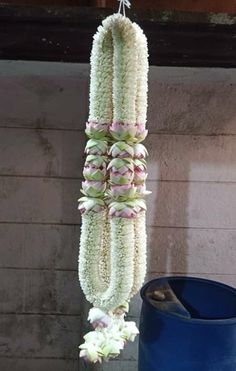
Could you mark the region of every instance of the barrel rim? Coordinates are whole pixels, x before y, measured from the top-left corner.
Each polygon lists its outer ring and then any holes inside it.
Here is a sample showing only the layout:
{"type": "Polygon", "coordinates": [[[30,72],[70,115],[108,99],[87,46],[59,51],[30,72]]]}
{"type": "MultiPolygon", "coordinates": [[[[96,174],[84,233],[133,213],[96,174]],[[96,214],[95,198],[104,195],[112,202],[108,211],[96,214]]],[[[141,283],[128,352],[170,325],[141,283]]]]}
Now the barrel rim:
{"type": "Polygon", "coordinates": [[[206,282],[212,285],[219,286],[228,290],[236,294],[236,288],[230,286],[221,282],[208,279],[204,278],[189,276],[184,276],[178,275],[180,276],[164,276],[153,279],[148,282],[141,288],[140,295],[143,301],[147,306],[152,308],[162,316],[167,318],[176,319],[190,325],[201,325],[199,324],[206,325],[225,325],[225,326],[229,325],[236,324],[236,316],[231,318],[219,319],[205,319],[189,318],[181,317],[180,315],[168,312],[163,311],[155,307],[150,303],[145,295],[147,288],[153,283],[162,279],[168,279],[166,280],[173,279],[178,280],[184,278],[191,281],[199,281],[206,282]]]}

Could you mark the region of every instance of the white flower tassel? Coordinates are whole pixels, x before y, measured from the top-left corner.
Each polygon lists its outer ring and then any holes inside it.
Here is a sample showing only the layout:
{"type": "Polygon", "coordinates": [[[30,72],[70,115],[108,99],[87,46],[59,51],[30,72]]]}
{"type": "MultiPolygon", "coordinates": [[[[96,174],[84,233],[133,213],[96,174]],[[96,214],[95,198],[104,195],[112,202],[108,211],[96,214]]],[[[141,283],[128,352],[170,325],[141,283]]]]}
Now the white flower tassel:
{"type": "Polygon", "coordinates": [[[104,312],[96,308],[92,308],[89,313],[88,319],[95,328],[96,326],[96,330],[90,332],[84,336],[85,342],[79,346],[80,350],[80,356],[86,360],[92,363],[100,363],[104,360],[106,361],[119,355],[121,350],[123,350],[126,342],[129,341],[134,341],[136,336],[139,332],[136,326],[135,322],[130,321],[128,322],[124,320],[124,315],[119,316],[112,314],[109,316],[104,312]]]}
{"type": "Polygon", "coordinates": [[[146,137],[147,89],[148,60],[147,41],[140,27],[125,17],[125,7],[131,7],[128,0],[120,0],[119,13],[105,19],[94,37],[91,59],[90,101],[89,118],[86,127],[86,133],[89,138],[85,150],[87,156],[83,173],[85,180],[82,184],[83,197],[79,201],[79,209],[82,215],[79,261],[79,280],[86,298],[93,306],[89,313],[88,319],[95,330],[84,336],[84,342],[80,347],[80,356],[91,363],[97,363],[117,357],[128,341],[134,341],[138,331],[135,323],[125,321],[129,301],[139,290],[144,281],[146,270],[146,204],[144,198],[147,194],[145,183],[147,176],[146,162],[147,150],[141,143],[146,137]],[[123,10],[123,15],[119,14],[123,10]]]}

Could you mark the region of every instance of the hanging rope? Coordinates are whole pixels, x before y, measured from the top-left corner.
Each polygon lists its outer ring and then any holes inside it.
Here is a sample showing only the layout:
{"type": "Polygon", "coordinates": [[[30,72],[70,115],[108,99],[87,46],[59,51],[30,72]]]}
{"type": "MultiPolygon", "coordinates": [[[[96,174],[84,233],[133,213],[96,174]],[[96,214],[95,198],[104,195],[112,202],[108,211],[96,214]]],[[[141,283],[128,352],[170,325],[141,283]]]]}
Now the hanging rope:
{"type": "Polygon", "coordinates": [[[118,0],[120,4],[119,3],[119,8],[118,13],[121,13],[122,12],[124,16],[126,16],[125,7],[130,8],[131,6],[131,4],[129,0],[118,0]]]}

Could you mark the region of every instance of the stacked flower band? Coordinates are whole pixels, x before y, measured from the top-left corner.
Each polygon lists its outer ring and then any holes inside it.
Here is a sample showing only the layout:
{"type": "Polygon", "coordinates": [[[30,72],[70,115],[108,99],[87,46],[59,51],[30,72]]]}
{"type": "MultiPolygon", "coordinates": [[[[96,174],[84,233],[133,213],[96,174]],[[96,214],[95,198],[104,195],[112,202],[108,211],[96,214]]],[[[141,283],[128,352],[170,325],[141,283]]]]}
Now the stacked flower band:
{"type": "Polygon", "coordinates": [[[85,341],[80,347],[80,356],[94,363],[116,357],[129,339],[133,341],[138,331],[134,322],[125,322],[125,315],[128,310],[128,302],[139,290],[144,280],[146,271],[146,204],[144,198],[146,194],[145,180],[147,176],[146,161],[147,150],[140,142],[144,140],[147,134],[146,127],[148,55],[146,38],[139,26],[120,14],[115,14],[105,19],[95,35],[91,56],[90,107],[86,133],[89,138],[85,151],[87,155],[83,173],[85,180],[82,184],[82,192],[84,196],[80,199],[79,208],[82,214],[82,222],[79,261],[79,278],[82,289],[88,301],[94,306],[90,311],[88,318],[95,330],[84,336],[85,341]]]}

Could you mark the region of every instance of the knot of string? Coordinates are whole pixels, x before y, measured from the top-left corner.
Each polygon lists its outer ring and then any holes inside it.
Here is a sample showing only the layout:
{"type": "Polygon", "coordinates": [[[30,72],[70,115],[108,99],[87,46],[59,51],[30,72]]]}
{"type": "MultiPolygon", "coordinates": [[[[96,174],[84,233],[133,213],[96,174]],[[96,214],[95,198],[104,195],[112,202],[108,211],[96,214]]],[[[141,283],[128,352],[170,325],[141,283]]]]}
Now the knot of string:
{"type": "Polygon", "coordinates": [[[118,0],[120,4],[119,5],[118,13],[123,13],[124,16],[126,16],[125,7],[130,8],[131,6],[131,4],[129,0],[118,0]]]}

